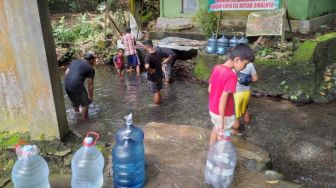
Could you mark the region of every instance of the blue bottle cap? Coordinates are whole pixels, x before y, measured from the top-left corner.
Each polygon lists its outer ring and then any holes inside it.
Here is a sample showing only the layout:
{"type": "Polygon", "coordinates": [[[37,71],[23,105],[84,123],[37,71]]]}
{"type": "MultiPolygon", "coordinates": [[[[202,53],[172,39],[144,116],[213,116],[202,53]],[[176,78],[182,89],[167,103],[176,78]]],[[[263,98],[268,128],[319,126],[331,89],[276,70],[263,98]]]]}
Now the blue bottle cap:
{"type": "Polygon", "coordinates": [[[225,137],[230,137],[231,136],[231,132],[229,131],[225,131],[224,134],[225,137]]]}
{"type": "Polygon", "coordinates": [[[31,145],[26,145],[21,149],[25,152],[33,152],[33,146],[31,145]]]}
{"type": "Polygon", "coordinates": [[[20,158],[30,157],[30,156],[38,154],[38,149],[36,145],[27,145],[23,146],[20,150],[20,148],[17,148],[17,154],[20,160],[20,158]]]}
{"type": "Polygon", "coordinates": [[[92,145],[93,141],[93,138],[91,137],[85,137],[84,142],[84,144],[88,146],[91,145],[92,145]]]}

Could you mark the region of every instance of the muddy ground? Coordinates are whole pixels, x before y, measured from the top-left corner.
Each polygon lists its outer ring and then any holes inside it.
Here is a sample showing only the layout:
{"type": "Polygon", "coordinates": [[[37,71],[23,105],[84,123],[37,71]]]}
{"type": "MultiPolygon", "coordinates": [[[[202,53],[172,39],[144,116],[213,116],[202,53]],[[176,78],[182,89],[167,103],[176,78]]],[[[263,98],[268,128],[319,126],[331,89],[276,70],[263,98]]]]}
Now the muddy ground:
{"type": "Polygon", "coordinates": [[[304,187],[336,187],[336,139],[335,135],[336,129],[336,102],[332,102],[328,104],[312,104],[300,106],[294,105],[288,101],[278,101],[268,98],[257,98],[253,97],[250,104],[253,119],[252,120],[251,127],[246,129],[243,136],[247,141],[257,145],[269,152],[275,170],[279,171],[296,183],[304,184],[304,187]]]}

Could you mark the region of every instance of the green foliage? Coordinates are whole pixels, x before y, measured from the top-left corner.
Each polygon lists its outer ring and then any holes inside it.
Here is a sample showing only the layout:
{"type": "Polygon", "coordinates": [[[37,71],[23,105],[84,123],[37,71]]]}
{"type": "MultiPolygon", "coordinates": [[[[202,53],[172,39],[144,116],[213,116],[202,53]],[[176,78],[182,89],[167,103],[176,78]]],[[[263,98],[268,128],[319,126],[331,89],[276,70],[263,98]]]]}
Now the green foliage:
{"type": "Polygon", "coordinates": [[[207,80],[209,78],[210,74],[210,72],[211,72],[209,67],[205,64],[206,62],[205,63],[205,58],[199,58],[196,63],[195,70],[194,68],[194,73],[197,78],[201,80],[207,80]]]}
{"type": "Polygon", "coordinates": [[[69,6],[71,11],[74,12],[76,12],[80,10],[80,6],[78,2],[78,1],[73,0],[72,2],[71,0],[69,6]]]}
{"type": "Polygon", "coordinates": [[[60,21],[58,23],[54,24],[53,25],[53,33],[56,44],[57,45],[64,43],[68,43],[73,44],[77,42],[82,43],[94,40],[99,37],[100,31],[95,25],[92,21],[88,20],[86,14],[81,14],[77,19],[75,25],[71,27],[65,23],[64,17],[62,17],[60,21]]]}
{"type": "Polygon", "coordinates": [[[257,54],[258,56],[265,57],[265,56],[270,54],[274,51],[273,50],[272,48],[264,48],[260,50],[257,52],[257,54]]]}
{"type": "Polygon", "coordinates": [[[196,13],[193,19],[197,27],[199,27],[204,35],[207,37],[211,36],[212,32],[214,32],[216,29],[218,19],[214,12],[209,12],[205,9],[199,9],[196,13]]]}
{"type": "Polygon", "coordinates": [[[94,36],[95,29],[93,23],[92,24],[89,20],[88,22],[87,15],[85,14],[81,14],[77,19],[76,25],[73,27],[73,31],[75,35],[76,37],[77,35],[77,39],[84,41],[85,41],[88,39],[89,39],[94,36]]]}
{"type": "Polygon", "coordinates": [[[289,86],[286,81],[287,80],[285,80],[281,82],[280,85],[286,93],[287,92],[288,92],[290,88],[289,87],[289,86]]]}
{"type": "Polygon", "coordinates": [[[61,43],[73,43],[75,39],[75,33],[65,24],[64,15],[59,22],[55,24],[53,24],[53,35],[56,42],[56,44],[61,43]]]}
{"type": "Polygon", "coordinates": [[[297,50],[294,55],[292,59],[293,62],[303,62],[301,63],[307,62],[311,62],[311,60],[314,54],[316,46],[317,46],[318,42],[308,40],[301,44],[297,50]]]}

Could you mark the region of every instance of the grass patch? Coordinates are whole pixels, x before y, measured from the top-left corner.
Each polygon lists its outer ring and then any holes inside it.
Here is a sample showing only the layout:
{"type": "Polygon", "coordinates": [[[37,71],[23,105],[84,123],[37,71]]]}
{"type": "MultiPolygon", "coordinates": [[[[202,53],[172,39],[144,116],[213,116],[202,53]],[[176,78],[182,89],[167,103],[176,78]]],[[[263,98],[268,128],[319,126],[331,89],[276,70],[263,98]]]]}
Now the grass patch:
{"type": "Polygon", "coordinates": [[[294,62],[310,62],[313,57],[315,51],[316,45],[317,47],[318,42],[308,40],[301,44],[295,53],[292,60],[294,62]]]}
{"type": "Polygon", "coordinates": [[[319,39],[318,37],[319,41],[323,42],[331,39],[336,38],[336,32],[331,33],[320,36],[319,39]]]}
{"type": "Polygon", "coordinates": [[[210,70],[209,66],[206,65],[205,58],[203,57],[201,58],[200,58],[196,61],[196,65],[194,71],[195,76],[199,79],[202,80],[207,80],[209,78],[211,70],[210,70]]]}

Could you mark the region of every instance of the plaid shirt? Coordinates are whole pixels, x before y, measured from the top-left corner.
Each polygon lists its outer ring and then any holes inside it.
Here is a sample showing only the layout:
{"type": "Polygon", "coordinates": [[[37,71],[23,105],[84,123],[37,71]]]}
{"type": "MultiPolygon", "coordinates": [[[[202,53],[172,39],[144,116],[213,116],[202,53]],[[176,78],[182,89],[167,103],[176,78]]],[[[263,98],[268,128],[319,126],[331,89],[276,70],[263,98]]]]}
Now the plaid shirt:
{"type": "Polygon", "coordinates": [[[136,51],[134,43],[135,41],[135,37],[129,33],[127,33],[122,37],[122,41],[125,47],[125,54],[126,56],[136,54],[136,51]]]}

